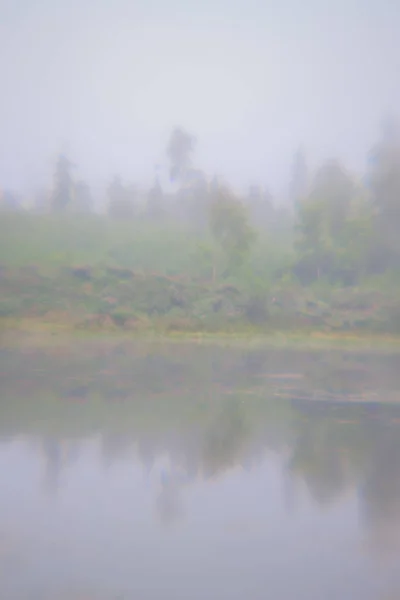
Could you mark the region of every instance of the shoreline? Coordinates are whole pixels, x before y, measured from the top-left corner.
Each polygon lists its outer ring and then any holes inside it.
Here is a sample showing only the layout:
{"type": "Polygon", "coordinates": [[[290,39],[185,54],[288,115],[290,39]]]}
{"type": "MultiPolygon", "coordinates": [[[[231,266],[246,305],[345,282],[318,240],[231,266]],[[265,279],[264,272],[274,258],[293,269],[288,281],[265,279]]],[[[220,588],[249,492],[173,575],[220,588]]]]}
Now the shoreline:
{"type": "Polygon", "coordinates": [[[97,341],[101,342],[136,341],[166,343],[186,343],[230,346],[288,348],[303,350],[335,350],[356,350],[360,351],[400,353],[400,335],[385,335],[362,331],[353,332],[326,331],[315,329],[283,331],[273,330],[268,331],[251,327],[239,327],[235,330],[207,331],[170,331],[156,327],[133,331],[113,327],[94,330],[79,327],[74,324],[58,321],[50,321],[33,317],[21,319],[0,318],[0,346],[33,345],[40,347],[69,341],[73,342],[97,341]]]}

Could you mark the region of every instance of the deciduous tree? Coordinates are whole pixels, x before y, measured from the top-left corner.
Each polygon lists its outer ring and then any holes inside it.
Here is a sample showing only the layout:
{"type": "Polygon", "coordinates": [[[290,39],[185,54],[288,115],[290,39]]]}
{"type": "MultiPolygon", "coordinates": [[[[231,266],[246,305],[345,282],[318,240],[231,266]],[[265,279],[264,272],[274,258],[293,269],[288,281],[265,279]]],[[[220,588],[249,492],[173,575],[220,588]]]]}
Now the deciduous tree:
{"type": "MultiPolygon", "coordinates": [[[[211,232],[214,239],[221,252],[223,265],[226,273],[232,273],[245,262],[248,257],[256,236],[254,229],[250,225],[248,208],[226,187],[219,185],[214,187],[213,193],[211,197],[209,219],[211,232]]],[[[214,265],[214,280],[216,275],[216,262],[214,265]]]]}

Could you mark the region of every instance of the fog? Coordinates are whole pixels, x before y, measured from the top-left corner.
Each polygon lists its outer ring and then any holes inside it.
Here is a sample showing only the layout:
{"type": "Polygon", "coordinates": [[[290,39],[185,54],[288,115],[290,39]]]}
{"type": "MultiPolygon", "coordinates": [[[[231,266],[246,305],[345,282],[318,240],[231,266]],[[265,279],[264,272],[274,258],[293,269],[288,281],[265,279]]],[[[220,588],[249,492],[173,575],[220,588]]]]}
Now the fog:
{"type": "Polygon", "coordinates": [[[0,0],[0,64],[1,82],[0,105],[0,187],[20,190],[24,194],[42,186],[48,186],[57,153],[64,150],[79,167],[79,174],[95,190],[102,190],[115,173],[146,186],[153,182],[155,164],[159,164],[161,185],[169,184],[164,149],[172,128],[179,124],[197,136],[196,164],[207,173],[221,175],[242,189],[253,183],[269,186],[278,198],[285,198],[292,155],[301,143],[305,147],[311,167],[334,155],[355,171],[364,169],[367,151],[375,141],[381,117],[400,105],[400,48],[397,33],[400,29],[400,10],[395,2],[387,1],[281,2],[206,0],[202,3],[153,0],[114,0],[72,0],[62,2],[51,0],[0,0]]]}
{"type": "Polygon", "coordinates": [[[381,600],[400,597],[400,44],[400,2],[393,0],[283,1],[187,0],[0,0],[0,600],[183,598],[212,599],[381,600]]]}

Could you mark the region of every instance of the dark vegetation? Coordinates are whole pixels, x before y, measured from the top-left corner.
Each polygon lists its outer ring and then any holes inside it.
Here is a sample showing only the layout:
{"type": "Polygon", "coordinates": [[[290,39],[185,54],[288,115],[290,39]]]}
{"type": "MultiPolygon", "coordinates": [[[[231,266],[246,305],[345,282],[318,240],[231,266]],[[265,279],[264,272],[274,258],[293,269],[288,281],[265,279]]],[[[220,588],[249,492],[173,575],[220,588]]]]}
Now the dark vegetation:
{"type": "Polygon", "coordinates": [[[288,200],[275,202],[268,190],[253,186],[246,194],[238,195],[216,177],[210,179],[192,164],[195,139],[182,129],[173,130],[166,152],[171,180],[176,188],[170,193],[164,192],[156,172],[153,188],[144,191],[115,177],[108,188],[104,214],[97,199],[95,203],[89,185],[75,177],[76,168],[64,154],[58,157],[51,191],[36,198],[34,206],[23,206],[17,195],[7,191],[2,194],[0,221],[1,317],[10,319],[30,317],[65,322],[79,327],[174,331],[233,331],[245,328],[263,330],[311,329],[400,333],[400,131],[394,119],[386,122],[361,179],[348,172],[340,162],[331,160],[313,172],[308,169],[304,152],[300,151],[294,157],[288,200]]]}

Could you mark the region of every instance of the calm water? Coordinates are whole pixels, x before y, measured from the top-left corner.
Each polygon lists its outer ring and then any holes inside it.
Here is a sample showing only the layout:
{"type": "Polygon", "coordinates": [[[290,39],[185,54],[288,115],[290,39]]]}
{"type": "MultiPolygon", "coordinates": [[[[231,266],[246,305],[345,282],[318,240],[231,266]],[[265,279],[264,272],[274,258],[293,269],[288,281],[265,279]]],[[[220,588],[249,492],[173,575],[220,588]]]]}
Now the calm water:
{"type": "Polygon", "coordinates": [[[0,600],[166,599],[221,600],[400,599],[400,355],[350,354],[195,346],[105,342],[101,345],[81,342],[77,345],[59,344],[47,349],[3,348],[0,355],[0,600]]]}

